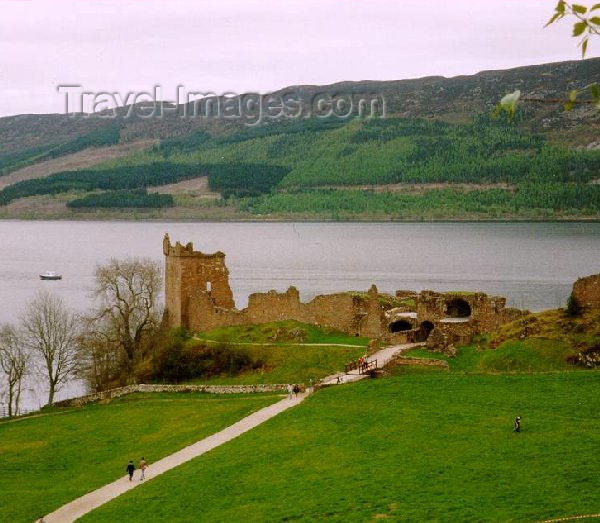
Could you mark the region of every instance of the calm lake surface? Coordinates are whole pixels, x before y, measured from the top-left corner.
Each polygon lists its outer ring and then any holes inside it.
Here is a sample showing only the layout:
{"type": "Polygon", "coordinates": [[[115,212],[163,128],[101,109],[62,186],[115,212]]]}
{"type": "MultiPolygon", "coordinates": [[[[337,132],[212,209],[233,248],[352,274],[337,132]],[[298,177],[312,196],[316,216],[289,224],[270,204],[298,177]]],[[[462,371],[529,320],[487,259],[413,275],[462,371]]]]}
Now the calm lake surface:
{"type": "Polygon", "coordinates": [[[346,290],[367,290],[373,282],[382,291],[393,293],[396,289],[475,290],[506,296],[510,305],[537,311],[564,305],[574,281],[578,277],[600,272],[600,223],[232,223],[0,221],[0,323],[16,321],[20,311],[39,289],[49,289],[57,293],[74,309],[83,312],[91,305],[89,294],[94,285],[94,268],[112,257],[142,256],[163,262],[162,237],[168,231],[172,241],[193,242],[196,249],[206,252],[224,251],[230,272],[230,281],[238,308],[245,306],[250,293],[272,289],[283,290],[294,284],[306,301],[318,294],[346,290]],[[57,282],[40,281],[38,274],[48,270],[61,273],[64,280],[57,282]]]}
{"type": "Polygon", "coordinates": [[[237,307],[245,306],[249,293],[271,289],[284,290],[290,285],[297,285],[303,299],[308,300],[317,294],[346,290],[367,290],[373,282],[383,291],[392,292],[398,289],[477,290],[506,296],[511,305],[538,311],[563,305],[576,277],[600,272],[600,223],[439,223],[433,224],[391,223],[187,223],[129,222],[66,222],[0,221],[0,323],[17,319],[19,311],[39,289],[49,289],[60,295],[74,309],[85,311],[89,306],[95,266],[113,257],[144,256],[163,263],[162,237],[168,231],[172,241],[193,242],[196,249],[206,252],[224,251],[237,307]],[[57,282],[40,281],[38,274],[48,270],[61,273],[64,280],[57,282]]]}

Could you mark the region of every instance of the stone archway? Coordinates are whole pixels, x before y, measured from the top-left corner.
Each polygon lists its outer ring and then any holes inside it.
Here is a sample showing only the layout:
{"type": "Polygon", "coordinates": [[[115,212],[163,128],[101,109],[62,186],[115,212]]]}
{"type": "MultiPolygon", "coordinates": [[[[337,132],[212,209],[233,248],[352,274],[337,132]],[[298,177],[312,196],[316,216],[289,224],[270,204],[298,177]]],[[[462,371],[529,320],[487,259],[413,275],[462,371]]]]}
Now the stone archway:
{"type": "Polygon", "coordinates": [[[431,332],[434,328],[434,324],[430,321],[424,321],[419,325],[419,330],[417,336],[417,341],[419,342],[423,342],[427,340],[431,332]]]}
{"type": "Polygon", "coordinates": [[[448,318],[467,318],[471,316],[471,308],[468,302],[461,298],[453,298],[446,302],[445,309],[445,316],[448,318]]]}
{"type": "Polygon", "coordinates": [[[405,320],[399,320],[392,322],[389,326],[389,331],[393,333],[402,332],[410,330],[414,327],[412,325],[409,321],[405,320]]]}

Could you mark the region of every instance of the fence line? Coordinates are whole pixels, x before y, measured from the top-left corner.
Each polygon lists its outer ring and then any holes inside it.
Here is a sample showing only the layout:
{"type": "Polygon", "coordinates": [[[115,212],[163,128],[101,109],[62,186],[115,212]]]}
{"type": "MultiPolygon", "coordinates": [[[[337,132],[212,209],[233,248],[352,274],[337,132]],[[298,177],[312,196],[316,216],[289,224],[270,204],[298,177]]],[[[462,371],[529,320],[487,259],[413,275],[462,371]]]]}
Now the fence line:
{"type": "MultiPolygon", "coordinates": [[[[1,403],[0,403],[0,419],[9,417],[8,410],[9,412],[8,405],[9,404],[1,403]]],[[[18,416],[29,414],[33,412],[36,412],[40,409],[24,409],[20,408],[18,412],[18,416]]],[[[12,417],[15,417],[14,413],[12,417]]]]}

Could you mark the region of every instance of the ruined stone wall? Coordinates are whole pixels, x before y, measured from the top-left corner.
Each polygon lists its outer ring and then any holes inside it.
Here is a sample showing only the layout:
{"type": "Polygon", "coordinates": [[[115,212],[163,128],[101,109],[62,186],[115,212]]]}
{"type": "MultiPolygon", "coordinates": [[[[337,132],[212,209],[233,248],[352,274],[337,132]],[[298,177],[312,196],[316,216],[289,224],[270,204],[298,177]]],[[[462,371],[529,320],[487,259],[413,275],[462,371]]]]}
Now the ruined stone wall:
{"type": "Polygon", "coordinates": [[[482,331],[493,331],[505,322],[504,313],[506,301],[505,297],[489,296],[483,293],[441,293],[430,291],[422,291],[417,301],[417,315],[419,322],[428,321],[436,323],[450,316],[448,307],[452,302],[461,301],[467,303],[470,310],[469,323],[482,331]]]}
{"type": "Polygon", "coordinates": [[[193,332],[200,332],[214,329],[219,327],[236,326],[248,324],[243,312],[233,308],[226,308],[217,306],[214,302],[212,296],[208,292],[200,290],[196,290],[189,298],[187,307],[188,315],[187,323],[185,324],[187,329],[193,332]]]}
{"type": "Polygon", "coordinates": [[[208,293],[199,291],[191,298],[189,308],[190,315],[189,328],[194,331],[202,331],[224,326],[245,325],[290,320],[331,328],[354,335],[368,335],[370,331],[380,335],[381,323],[379,310],[370,312],[375,316],[375,321],[367,321],[363,326],[360,321],[369,318],[369,311],[364,299],[345,293],[318,296],[308,303],[301,303],[298,290],[291,286],[285,293],[271,292],[250,294],[247,308],[241,310],[218,307],[212,301],[208,293]],[[376,330],[374,324],[379,326],[376,330]]]}
{"type": "Polygon", "coordinates": [[[273,290],[265,293],[255,293],[249,296],[248,307],[242,310],[217,306],[209,292],[197,290],[188,298],[186,322],[181,324],[192,331],[205,331],[220,327],[246,325],[288,320],[317,325],[342,331],[352,335],[375,337],[380,336],[385,323],[382,319],[382,313],[375,300],[367,300],[349,293],[342,293],[327,295],[320,295],[307,303],[301,303],[297,288],[291,287],[285,292],[280,293],[273,290]]]}
{"type": "Polygon", "coordinates": [[[599,309],[600,307],[600,274],[597,274],[582,278],[580,278],[574,283],[572,293],[579,305],[586,308],[599,309]]]}
{"type": "Polygon", "coordinates": [[[419,294],[409,291],[397,291],[397,297],[416,299],[417,311],[408,316],[402,308],[391,309],[389,301],[381,300],[377,288],[373,285],[366,294],[348,292],[318,296],[306,303],[301,302],[298,290],[292,286],[285,292],[272,291],[250,295],[247,308],[240,310],[235,308],[223,252],[208,255],[194,251],[191,242],[184,247],[179,242],[172,246],[166,234],[163,247],[166,258],[166,317],[170,326],[182,326],[192,331],[205,331],[220,327],[247,325],[289,320],[335,329],[352,335],[383,339],[391,343],[401,343],[427,340],[429,345],[440,350],[447,346],[451,350],[457,343],[468,343],[474,333],[496,330],[505,320],[505,298],[489,296],[482,293],[443,293],[424,291],[419,294]],[[410,328],[400,332],[391,332],[390,325],[399,318],[407,321],[410,328]],[[465,317],[447,319],[458,314],[465,317]],[[431,323],[434,327],[428,339],[431,323]]]}
{"type": "Polygon", "coordinates": [[[360,320],[360,324],[358,332],[361,336],[373,338],[377,338],[388,332],[387,331],[388,323],[385,314],[385,310],[380,306],[378,298],[378,291],[376,286],[372,285],[368,292],[368,300],[366,304],[366,310],[358,312],[362,317],[360,320]]]}
{"type": "Polygon", "coordinates": [[[505,313],[505,297],[489,296],[483,293],[439,293],[431,291],[422,291],[417,302],[417,316],[420,323],[427,321],[433,322],[435,327],[427,340],[428,346],[433,349],[452,353],[457,345],[470,343],[474,334],[484,332],[491,332],[499,328],[509,318],[505,313]],[[467,304],[470,313],[462,318],[452,313],[458,308],[462,308],[467,304]]]}
{"type": "Polygon", "coordinates": [[[165,306],[167,313],[168,325],[190,327],[194,321],[190,315],[190,300],[199,291],[207,292],[217,306],[227,308],[235,308],[233,296],[228,279],[229,274],[225,264],[225,254],[221,252],[206,254],[193,250],[192,242],[183,247],[178,241],[173,247],[170,243],[169,236],[165,235],[163,242],[163,251],[165,255],[165,306]]]}
{"type": "Polygon", "coordinates": [[[485,331],[478,331],[473,323],[468,322],[462,323],[446,323],[442,321],[435,324],[435,327],[427,340],[427,346],[432,350],[445,353],[451,355],[455,355],[457,346],[467,344],[471,342],[474,334],[485,331]]]}
{"type": "Polygon", "coordinates": [[[272,321],[281,321],[289,319],[294,319],[308,323],[315,323],[310,319],[310,314],[306,307],[301,304],[298,290],[294,287],[290,287],[285,293],[279,293],[273,290],[266,293],[254,293],[249,296],[248,306],[244,311],[245,320],[249,323],[264,323],[272,321]]]}

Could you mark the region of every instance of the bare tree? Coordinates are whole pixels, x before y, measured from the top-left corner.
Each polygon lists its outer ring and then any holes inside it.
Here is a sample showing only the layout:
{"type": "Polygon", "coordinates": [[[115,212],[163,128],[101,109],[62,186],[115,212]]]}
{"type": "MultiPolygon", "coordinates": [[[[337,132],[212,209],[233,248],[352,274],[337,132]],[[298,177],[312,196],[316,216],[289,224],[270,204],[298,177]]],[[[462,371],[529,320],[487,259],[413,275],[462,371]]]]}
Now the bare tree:
{"type": "Polygon", "coordinates": [[[48,397],[48,406],[53,404],[55,395],[65,383],[75,375],[77,364],[76,356],[78,333],[78,321],[76,315],[67,310],[61,298],[48,292],[40,292],[35,297],[26,307],[21,317],[21,323],[26,343],[34,355],[41,357],[43,373],[47,379],[49,388],[48,397]]]}
{"type": "Polygon", "coordinates": [[[81,378],[85,379],[92,391],[96,392],[108,389],[122,384],[127,375],[123,376],[124,358],[123,353],[115,342],[103,331],[107,323],[97,321],[92,318],[88,318],[83,333],[79,339],[78,349],[79,357],[79,374],[81,378]]]}
{"type": "Polygon", "coordinates": [[[109,366],[119,361],[125,368],[125,379],[131,379],[136,364],[144,354],[145,349],[158,329],[160,318],[160,313],[157,301],[162,285],[160,265],[151,260],[134,258],[123,260],[111,259],[109,263],[96,268],[96,288],[93,294],[98,301],[98,306],[90,320],[90,328],[85,336],[88,358],[97,377],[110,375],[109,366]]]}
{"type": "Polygon", "coordinates": [[[22,345],[19,341],[19,337],[13,326],[8,324],[0,327],[0,370],[5,374],[8,385],[8,416],[18,415],[19,411],[22,383],[29,370],[29,355],[24,349],[22,345]]]}

